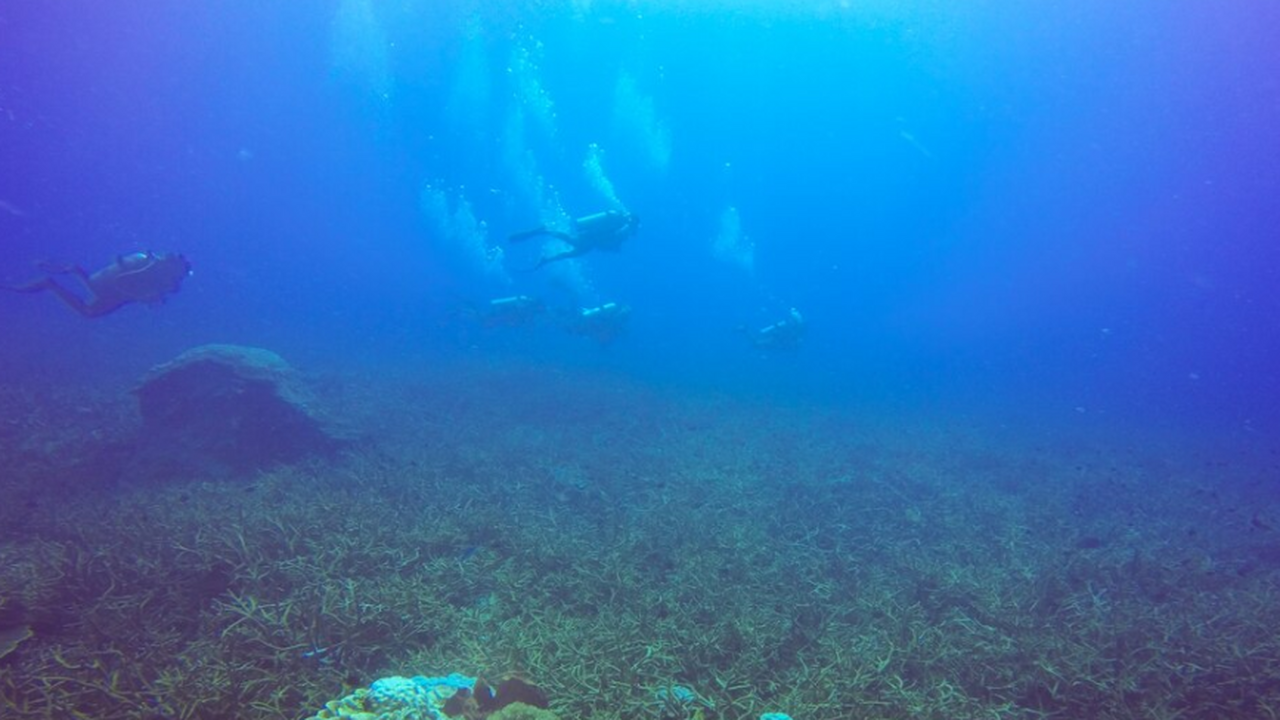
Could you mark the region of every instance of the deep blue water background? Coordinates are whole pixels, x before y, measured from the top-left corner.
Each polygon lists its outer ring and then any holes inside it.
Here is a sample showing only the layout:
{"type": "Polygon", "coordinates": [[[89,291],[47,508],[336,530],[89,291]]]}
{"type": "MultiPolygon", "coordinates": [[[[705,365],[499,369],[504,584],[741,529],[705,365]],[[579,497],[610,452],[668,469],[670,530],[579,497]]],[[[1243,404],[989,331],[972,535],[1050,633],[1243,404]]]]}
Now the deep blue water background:
{"type": "Polygon", "coordinates": [[[658,383],[929,413],[945,411],[1054,426],[1124,427],[1257,440],[1275,436],[1279,388],[1280,77],[1274,39],[1280,36],[1280,5],[1259,0],[1234,3],[581,3],[149,2],[123,2],[11,3],[0,11],[0,277],[23,281],[40,258],[99,264],[118,253],[144,248],[186,252],[197,268],[182,293],[160,309],[130,308],[95,322],[76,317],[50,297],[0,297],[0,369],[13,381],[29,376],[126,385],[148,367],[205,341],[264,345],[303,367],[430,372],[437,357],[453,355],[604,369],[658,383]],[[595,142],[620,201],[643,218],[642,232],[619,253],[584,257],[576,287],[519,271],[533,260],[521,247],[506,255],[506,280],[480,272],[460,239],[423,211],[421,195],[428,183],[455,205],[464,198],[496,247],[507,233],[538,223],[546,210],[528,190],[543,182],[571,216],[608,206],[582,165],[595,142]],[[630,334],[606,350],[549,326],[513,332],[481,331],[456,314],[460,297],[477,301],[521,291],[569,308],[617,299],[635,307],[630,334]],[[767,355],[751,350],[733,328],[766,325],[794,305],[811,321],[800,351],[767,355]],[[753,272],[716,257],[711,247],[730,206],[755,247],[753,272]],[[670,160],[654,160],[666,132],[670,160]]]}

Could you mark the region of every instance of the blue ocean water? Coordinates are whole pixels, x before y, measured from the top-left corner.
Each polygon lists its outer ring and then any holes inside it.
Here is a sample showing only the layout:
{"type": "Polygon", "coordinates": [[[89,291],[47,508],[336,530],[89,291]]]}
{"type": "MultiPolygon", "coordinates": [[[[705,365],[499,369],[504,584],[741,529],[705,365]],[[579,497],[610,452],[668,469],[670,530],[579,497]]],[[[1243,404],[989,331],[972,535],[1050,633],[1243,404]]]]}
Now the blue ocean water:
{"type": "Polygon", "coordinates": [[[603,363],[656,379],[940,406],[1081,422],[1176,423],[1194,433],[1274,430],[1277,389],[1276,209],[1278,93],[1269,43],[1279,15],[1270,3],[1244,3],[1227,11],[1203,5],[852,3],[379,3],[349,2],[17,6],[4,10],[2,109],[4,277],[25,281],[39,259],[104,264],[115,254],[149,248],[184,252],[196,269],[182,294],[156,313],[132,309],[91,327],[46,298],[9,297],[2,305],[7,366],[131,371],[209,338],[269,343],[281,353],[314,363],[380,363],[457,343],[456,303],[527,293],[568,309],[622,301],[634,309],[628,336],[606,351],[547,332],[530,337],[466,339],[499,352],[538,352],[560,361],[603,363]],[[598,253],[532,274],[529,248],[503,246],[509,232],[617,206],[641,216],[642,231],[617,254],[598,253]],[[802,351],[761,356],[734,329],[767,326],[794,306],[809,322],[802,351]]]}
{"type": "Polygon", "coordinates": [[[378,3],[350,1],[316,4],[222,3],[200,8],[157,2],[5,9],[3,115],[5,278],[23,281],[41,258],[101,265],[118,253],[150,248],[184,252],[196,268],[183,293],[158,312],[130,311],[92,328],[45,298],[5,298],[6,363],[133,368],[205,339],[262,341],[312,362],[381,362],[450,342],[455,302],[527,293],[573,309],[618,300],[635,309],[629,334],[601,360],[592,344],[539,336],[517,341],[570,363],[586,358],[658,378],[879,398],[912,405],[962,403],[983,411],[1124,416],[1129,423],[1182,423],[1194,433],[1272,429],[1277,397],[1276,209],[1278,93],[1269,43],[1279,15],[1269,3],[1246,3],[1226,11],[1199,5],[852,3],[378,3]],[[509,232],[614,206],[639,214],[642,232],[618,254],[593,253],[565,268],[529,273],[532,255],[503,243],[509,232]],[[803,351],[770,358],[751,351],[733,328],[767,326],[795,306],[809,322],[803,351]]]}
{"type": "MultiPolygon", "coordinates": [[[[491,434],[535,443],[522,420],[556,429],[598,415],[623,426],[613,399],[645,396],[695,397],[756,404],[781,419],[837,413],[856,427],[977,427],[1044,452],[1039,465],[963,457],[953,475],[911,470],[929,463],[904,450],[872,489],[909,542],[929,544],[927,498],[964,496],[963,477],[991,478],[1026,508],[1073,508],[1052,536],[1072,553],[1113,552],[1104,580],[1137,575],[1159,549],[1175,548],[1211,605],[1232,573],[1267,598],[1277,563],[1275,492],[1280,414],[1280,102],[1280,5],[1273,2],[1013,2],[686,0],[192,2],[128,0],[115,2],[7,3],[0,14],[0,282],[14,287],[39,276],[41,263],[79,263],[91,272],[130,252],[182,252],[194,268],[178,293],[87,320],[48,293],[0,293],[0,387],[85,388],[123,398],[149,368],[208,342],[269,348],[305,371],[345,378],[484,378],[491,368],[515,388],[476,387],[476,401],[411,398],[468,413],[510,390],[512,411],[491,434]],[[610,210],[635,214],[640,228],[619,246],[533,267],[566,246],[548,235],[513,244],[508,236],[541,226],[572,233],[575,219],[610,210]],[[1161,464],[1168,449],[1204,448],[1203,475],[1180,475],[1161,464]],[[1178,478],[1209,509],[1141,498],[1178,478]],[[1044,467],[1071,468],[1083,489],[1036,491],[1044,467]],[[544,311],[504,316],[493,301],[527,296],[544,311]],[[1113,441],[1132,456],[1081,451],[1080,438],[1113,441]],[[804,334],[773,344],[771,328],[798,316],[804,334]],[[1217,500],[1229,465],[1247,499],[1217,500]],[[593,311],[625,307],[617,326],[590,325],[593,311]]],[[[643,505],[620,468],[671,456],[625,449],[574,465],[577,449],[546,475],[552,504],[599,510],[591,482],[643,505]]],[[[824,481],[843,474],[799,432],[757,438],[750,451],[824,481]]],[[[1079,570],[1094,560],[1061,561],[1055,545],[1044,567],[1071,566],[1044,596],[1087,596],[1104,608],[1123,592],[1079,570]]],[[[831,555],[872,545],[838,515],[794,513],[796,526],[823,526],[803,539],[831,555]]],[[[506,539],[462,534],[433,551],[450,567],[498,566],[506,539]]],[[[749,470],[818,509],[870,507],[827,487],[787,490],[787,473],[756,457],[749,470]]],[[[1033,687],[1015,699],[1027,716],[1083,708],[1033,687]]],[[[716,421],[692,412],[659,434],[719,437],[716,421]]],[[[1264,671],[1222,670],[1264,698],[1275,694],[1264,671]]],[[[499,592],[487,586],[456,595],[475,613],[499,592]]],[[[653,550],[656,564],[677,575],[681,552],[653,550]]],[[[939,579],[927,578],[913,607],[930,609],[939,579]]],[[[849,449],[849,475],[882,468],[849,449]]],[[[844,428],[833,421],[820,442],[835,446],[844,428]]],[[[1165,608],[1164,585],[1141,600],[1165,608]]],[[[5,428],[28,427],[4,405],[5,428]]],[[[344,639],[305,638],[316,651],[344,639]]],[[[1166,585],[1191,585],[1171,570],[1166,585]]]]}

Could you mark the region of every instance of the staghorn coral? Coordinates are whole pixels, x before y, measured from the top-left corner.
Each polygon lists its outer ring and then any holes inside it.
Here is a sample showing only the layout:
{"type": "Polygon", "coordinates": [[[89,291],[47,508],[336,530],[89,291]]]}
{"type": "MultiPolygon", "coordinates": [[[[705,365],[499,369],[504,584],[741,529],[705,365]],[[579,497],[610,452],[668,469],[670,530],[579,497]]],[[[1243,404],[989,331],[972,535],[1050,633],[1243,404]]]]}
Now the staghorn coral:
{"type": "Polygon", "coordinates": [[[515,702],[490,715],[488,720],[559,720],[558,716],[550,710],[536,707],[519,702],[515,702]]]}

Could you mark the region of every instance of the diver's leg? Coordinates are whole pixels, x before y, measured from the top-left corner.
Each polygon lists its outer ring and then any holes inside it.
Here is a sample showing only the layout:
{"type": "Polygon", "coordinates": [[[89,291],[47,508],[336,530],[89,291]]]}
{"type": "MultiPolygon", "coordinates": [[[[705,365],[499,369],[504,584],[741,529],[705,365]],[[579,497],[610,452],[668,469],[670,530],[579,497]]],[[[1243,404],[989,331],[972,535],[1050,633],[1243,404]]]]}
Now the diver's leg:
{"type": "Polygon", "coordinates": [[[37,264],[40,270],[50,275],[73,275],[79,280],[87,291],[92,292],[93,288],[89,273],[81,266],[77,264],[59,264],[46,261],[43,261],[37,264]]]}
{"type": "Polygon", "coordinates": [[[63,272],[65,274],[70,274],[76,277],[91,294],[93,291],[93,287],[89,273],[81,266],[74,264],[67,267],[63,272]]]}
{"type": "Polygon", "coordinates": [[[94,317],[101,314],[93,304],[87,303],[79,296],[59,284],[52,277],[46,277],[18,286],[12,286],[7,289],[28,294],[47,290],[50,291],[69,307],[85,317],[94,317]]]}
{"type": "Polygon", "coordinates": [[[48,289],[67,305],[80,314],[85,317],[95,317],[100,313],[96,311],[94,304],[85,302],[82,298],[51,279],[50,279],[48,289]]]}
{"type": "Polygon", "coordinates": [[[49,289],[53,282],[49,276],[44,276],[20,285],[6,285],[0,286],[4,289],[12,292],[23,293],[35,293],[42,292],[49,289]]]}
{"type": "Polygon", "coordinates": [[[541,227],[517,233],[508,236],[508,243],[516,243],[542,236],[547,236],[554,237],[566,242],[571,242],[572,236],[567,233],[548,229],[545,227],[541,227]]]}
{"type": "Polygon", "coordinates": [[[527,270],[530,272],[535,271],[550,263],[569,258],[569,253],[560,253],[551,255],[543,256],[538,260],[539,261],[527,270]]]}
{"type": "Polygon", "coordinates": [[[531,269],[536,270],[545,265],[550,263],[582,256],[588,252],[590,248],[573,248],[569,250],[551,255],[542,257],[536,265],[531,269]]]}
{"type": "Polygon", "coordinates": [[[88,301],[73,293],[54,282],[52,289],[70,305],[85,317],[97,317],[108,313],[118,308],[122,303],[118,301],[114,303],[103,302],[103,298],[97,291],[88,272],[81,266],[77,264],[69,266],[65,272],[75,277],[83,286],[88,301]],[[74,303],[66,299],[73,298],[74,303]]]}

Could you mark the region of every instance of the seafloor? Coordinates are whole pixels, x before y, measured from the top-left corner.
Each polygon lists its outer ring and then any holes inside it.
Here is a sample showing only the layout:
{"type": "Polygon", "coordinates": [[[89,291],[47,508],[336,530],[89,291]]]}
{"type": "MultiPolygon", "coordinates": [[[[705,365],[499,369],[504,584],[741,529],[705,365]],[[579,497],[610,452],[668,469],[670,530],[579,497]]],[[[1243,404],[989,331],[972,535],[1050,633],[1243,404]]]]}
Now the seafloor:
{"type": "Polygon", "coordinates": [[[1280,707],[1280,516],[1269,498],[1278,460],[1129,435],[1068,440],[1051,432],[996,431],[962,419],[833,409],[644,385],[604,375],[533,368],[454,365],[412,375],[331,378],[328,395],[364,435],[344,458],[278,468],[238,480],[145,481],[112,472],[138,424],[129,396],[27,382],[0,386],[0,714],[19,718],[299,718],[384,674],[522,674],[543,687],[561,718],[752,718],[774,710],[801,720],[865,718],[1276,718],[1280,707]],[[672,701],[675,686],[698,694],[688,701],[672,701]]]}

